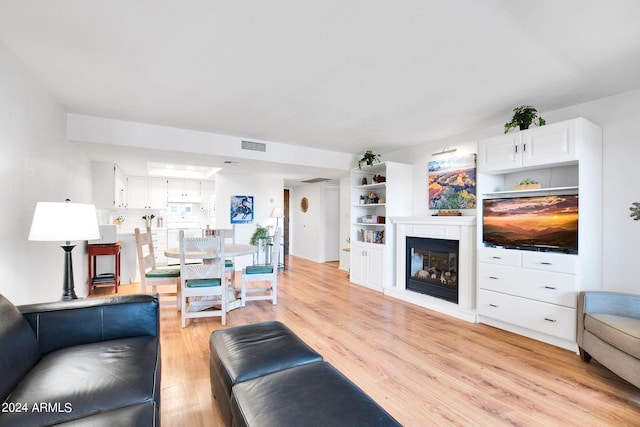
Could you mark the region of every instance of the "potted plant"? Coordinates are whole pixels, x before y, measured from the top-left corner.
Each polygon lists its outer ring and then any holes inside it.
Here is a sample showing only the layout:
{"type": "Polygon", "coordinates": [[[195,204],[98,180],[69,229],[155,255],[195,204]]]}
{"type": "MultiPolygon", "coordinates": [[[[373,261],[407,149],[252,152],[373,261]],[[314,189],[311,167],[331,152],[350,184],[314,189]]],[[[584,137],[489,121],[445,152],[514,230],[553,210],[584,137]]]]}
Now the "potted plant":
{"type": "Polygon", "coordinates": [[[367,150],[361,159],[359,160],[358,165],[359,169],[361,169],[362,165],[365,164],[368,166],[372,166],[375,162],[380,162],[380,154],[374,154],[371,150],[367,150]]]}
{"type": "Polygon", "coordinates": [[[518,185],[514,186],[514,190],[520,190],[537,189],[541,188],[541,184],[534,180],[530,178],[525,178],[527,179],[522,180],[518,185]]]}
{"type": "Polygon", "coordinates": [[[522,130],[527,129],[532,123],[538,126],[543,126],[547,123],[543,118],[538,115],[535,107],[523,105],[513,109],[514,114],[510,122],[505,123],[505,133],[514,128],[518,127],[522,130]]]}
{"type": "Polygon", "coordinates": [[[251,237],[250,244],[257,247],[258,258],[258,264],[260,264],[260,260],[261,254],[264,254],[265,264],[268,257],[267,253],[269,246],[272,242],[272,236],[269,235],[269,230],[270,226],[263,227],[258,223],[256,229],[251,237]]]}
{"type": "Polygon", "coordinates": [[[263,241],[265,243],[270,243],[269,227],[263,227],[259,224],[257,224],[257,227],[250,240],[250,244],[256,246],[263,241]]]}

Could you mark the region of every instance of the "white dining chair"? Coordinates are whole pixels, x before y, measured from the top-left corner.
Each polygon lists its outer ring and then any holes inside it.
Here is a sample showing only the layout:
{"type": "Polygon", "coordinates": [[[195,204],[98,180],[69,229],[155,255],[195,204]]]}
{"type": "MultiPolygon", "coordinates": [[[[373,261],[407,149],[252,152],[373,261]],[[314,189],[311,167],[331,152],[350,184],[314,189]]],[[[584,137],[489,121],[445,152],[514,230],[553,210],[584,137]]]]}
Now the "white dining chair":
{"type": "Polygon", "coordinates": [[[274,305],[277,304],[277,271],[280,234],[280,228],[276,229],[271,248],[271,259],[269,264],[265,264],[251,265],[244,268],[242,272],[241,297],[242,306],[245,306],[246,301],[265,300],[271,300],[274,305]],[[271,283],[269,287],[255,288],[257,287],[247,287],[247,282],[256,282],[259,281],[271,283]]]}
{"type": "Polygon", "coordinates": [[[185,238],[182,229],[179,234],[181,298],[181,314],[182,328],[186,327],[187,318],[220,317],[222,325],[226,325],[227,302],[227,282],[225,274],[224,241],[220,236],[213,236],[190,238],[185,238]],[[218,256],[211,258],[200,264],[191,264],[187,262],[187,255],[189,251],[206,252],[217,252],[218,256]]]}
{"type": "MultiPolygon", "coordinates": [[[[209,229],[207,230],[203,230],[203,235],[210,235],[221,236],[223,243],[225,243],[233,239],[234,229],[209,229]]],[[[225,259],[225,271],[227,276],[230,283],[230,288],[235,290],[235,267],[234,262],[232,258],[227,258],[229,259],[225,259]]]]}

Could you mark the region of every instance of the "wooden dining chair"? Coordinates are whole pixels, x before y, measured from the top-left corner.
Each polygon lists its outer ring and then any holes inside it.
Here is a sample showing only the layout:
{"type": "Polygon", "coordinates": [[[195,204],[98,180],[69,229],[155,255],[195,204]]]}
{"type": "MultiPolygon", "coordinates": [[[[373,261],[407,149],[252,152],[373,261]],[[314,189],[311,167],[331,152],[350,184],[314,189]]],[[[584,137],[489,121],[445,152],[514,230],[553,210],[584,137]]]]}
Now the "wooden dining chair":
{"type": "Polygon", "coordinates": [[[276,229],[271,248],[271,259],[269,264],[265,264],[251,265],[244,268],[242,272],[241,297],[242,306],[245,306],[246,301],[263,300],[271,300],[274,305],[277,304],[277,271],[280,234],[280,228],[276,229]],[[249,288],[246,286],[247,282],[258,282],[256,281],[270,282],[270,287],[257,288],[253,287],[249,288]]]}
{"type": "MultiPolygon", "coordinates": [[[[138,227],[134,230],[138,260],[138,264],[140,275],[140,293],[147,293],[147,287],[151,285],[152,293],[158,293],[157,289],[157,285],[175,285],[176,292],[159,293],[161,295],[177,296],[179,289],[179,285],[180,267],[168,267],[160,268],[156,267],[155,254],[151,229],[148,226],[143,234],[138,227]]],[[[177,308],[180,309],[179,299],[177,299],[177,308]]]]}
{"type": "Polygon", "coordinates": [[[227,281],[225,275],[224,240],[219,236],[211,236],[192,238],[185,238],[182,229],[179,234],[180,264],[180,297],[182,328],[186,327],[186,320],[190,318],[213,317],[221,317],[221,324],[226,326],[227,300],[227,281]],[[207,259],[201,264],[187,264],[186,254],[191,251],[205,252],[212,251],[218,252],[219,256],[207,259]]]}

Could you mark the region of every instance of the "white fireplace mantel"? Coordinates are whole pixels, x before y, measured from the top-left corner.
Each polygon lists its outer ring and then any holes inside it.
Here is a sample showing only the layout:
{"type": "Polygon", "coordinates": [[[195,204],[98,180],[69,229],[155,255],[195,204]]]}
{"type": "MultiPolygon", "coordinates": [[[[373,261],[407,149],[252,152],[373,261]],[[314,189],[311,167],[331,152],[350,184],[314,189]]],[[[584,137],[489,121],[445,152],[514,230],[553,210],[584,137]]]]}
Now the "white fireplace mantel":
{"type": "Polygon", "coordinates": [[[395,283],[393,287],[385,288],[385,294],[390,296],[471,322],[477,322],[475,307],[476,282],[475,277],[475,258],[476,216],[433,216],[431,217],[393,217],[389,218],[394,227],[396,239],[395,283]],[[407,237],[418,237],[455,240],[459,241],[459,267],[458,278],[459,288],[458,304],[415,292],[406,289],[406,243],[407,237]]]}

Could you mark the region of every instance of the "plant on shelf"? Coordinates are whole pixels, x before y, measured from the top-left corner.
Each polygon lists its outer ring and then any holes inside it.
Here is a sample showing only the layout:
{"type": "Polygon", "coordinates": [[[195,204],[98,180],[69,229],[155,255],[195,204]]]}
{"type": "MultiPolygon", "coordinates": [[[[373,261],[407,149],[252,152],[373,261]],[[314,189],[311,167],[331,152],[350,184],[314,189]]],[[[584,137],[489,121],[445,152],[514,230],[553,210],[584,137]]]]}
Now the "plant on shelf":
{"type": "Polygon", "coordinates": [[[528,190],[541,188],[541,184],[536,181],[535,180],[530,178],[525,178],[527,179],[522,180],[518,185],[514,186],[514,190],[528,190]]]}
{"type": "Polygon", "coordinates": [[[371,150],[367,150],[359,161],[358,164],[359,169],[361,169],[362,165],[365,164],[368,166],[371,166],[376,162],[380,163],[380,154],[374,154],[371,150]]]}
{"type": "Polygon", "coordinates": [[[537,114],[537,110],[532,106],[523,105],[513,109],[514,114],[510,122],[507,122],[504,127],[505,127],[504,133],[506,133],[510,130],[517,127],[521,130],[527,129],[532,124],[539,126],[543,126],[547,123],[544,119],[537,114]]]}
{"type": "Polygon", "coordinates": [[[526,185],[537,184],[538,182],[530,178],[527,178],[523,180],[517,185],[526,185]]]}

